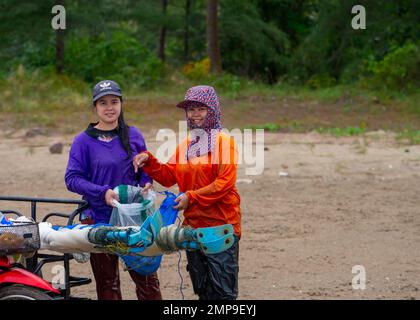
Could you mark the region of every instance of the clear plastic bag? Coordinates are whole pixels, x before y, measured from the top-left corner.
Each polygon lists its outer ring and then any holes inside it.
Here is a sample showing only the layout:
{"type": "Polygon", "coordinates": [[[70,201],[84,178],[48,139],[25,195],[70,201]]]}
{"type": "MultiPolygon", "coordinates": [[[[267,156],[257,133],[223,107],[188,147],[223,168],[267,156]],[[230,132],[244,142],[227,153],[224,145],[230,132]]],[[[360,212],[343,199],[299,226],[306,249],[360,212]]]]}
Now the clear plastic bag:
{"type": "Polygon", "coordinates": [[[148,215],[150,215],[154,212],[156,195],[154,191],[149,190],[146,194],[142,194],[142,188],[133,186],[122,185],[115,188],[114,190],[120,197],[120,202],[114,201],[115,206],[112,212],[109,223],[115,226],[141,226],[146,219],[148,215]]]}

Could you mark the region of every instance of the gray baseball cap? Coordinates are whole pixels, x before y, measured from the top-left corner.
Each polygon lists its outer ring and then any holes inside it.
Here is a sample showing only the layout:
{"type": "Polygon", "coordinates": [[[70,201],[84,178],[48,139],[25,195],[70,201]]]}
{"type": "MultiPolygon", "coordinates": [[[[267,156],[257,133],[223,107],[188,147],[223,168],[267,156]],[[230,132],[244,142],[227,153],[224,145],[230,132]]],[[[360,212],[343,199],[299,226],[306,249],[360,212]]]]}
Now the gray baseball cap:
{"type": "Polygon", "coordinates": [[[104,96],[109,95],[114,95],[119,97],[123,97],[122,96],[121,90],[119,86],[115,81],[109,80],[103,80],[98,83],[94,86],[93,93],[93,105],[99,99],[104,96]]]}

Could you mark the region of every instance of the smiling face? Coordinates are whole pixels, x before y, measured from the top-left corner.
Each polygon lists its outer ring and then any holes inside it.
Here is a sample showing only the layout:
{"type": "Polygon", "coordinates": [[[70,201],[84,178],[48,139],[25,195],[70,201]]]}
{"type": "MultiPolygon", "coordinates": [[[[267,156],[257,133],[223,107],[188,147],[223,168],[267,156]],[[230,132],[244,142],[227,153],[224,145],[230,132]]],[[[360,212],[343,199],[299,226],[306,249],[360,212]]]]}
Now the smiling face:
{"type": "Polygon", "coordinates": [[[195,127],[201,127],[205,124],[205,120],[208,112],[208,108],[202,105],[191,105],[186,108],[186,111],[187,117],[190,121],[195,127]]]}
{"type": "Polygon", "coordinates": [[[98,100],[97,100],[94,107],[99,119],[99,123],[107,126],[118,125],[118,118],[121,113],[121,101],[119,97],[113,95],[109,95],[102,97],[98,100]]]}

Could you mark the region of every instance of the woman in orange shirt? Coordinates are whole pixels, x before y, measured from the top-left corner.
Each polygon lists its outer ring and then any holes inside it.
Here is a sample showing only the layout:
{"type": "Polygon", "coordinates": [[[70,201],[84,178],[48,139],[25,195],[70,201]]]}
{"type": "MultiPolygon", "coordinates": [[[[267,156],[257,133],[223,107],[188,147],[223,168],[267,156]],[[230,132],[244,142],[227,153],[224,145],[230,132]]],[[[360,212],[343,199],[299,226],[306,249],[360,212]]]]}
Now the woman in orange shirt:
{"type": "Polygon", "coordinates": [[[135,156],[133,163],[136,172],[140,167],[153,179],[167,188],[177,184],[182,194],[175,200],[178,204],[173,208],[184,211],[184,224],[195,228],[216,226],[226,224],[232,224],[234,228],[235,242],[231,248],[221,253],[207,255],[199,251],[187,251],[188,270],[192,281],[194,292],[198,295],[200,300],[233,300],[237,298],[238,290],[238,267],[239,240],[241,236],[240,211],[240,197],[236,188],[237,154],[234,139],[222,132],[219,98],[213,88],[209,86],[196,86],[188,90],[183,101],[176,106],[185,109],[190,136],[178,146],[175,153],[166,164],[161,164],[148,150],[135,156]]]}

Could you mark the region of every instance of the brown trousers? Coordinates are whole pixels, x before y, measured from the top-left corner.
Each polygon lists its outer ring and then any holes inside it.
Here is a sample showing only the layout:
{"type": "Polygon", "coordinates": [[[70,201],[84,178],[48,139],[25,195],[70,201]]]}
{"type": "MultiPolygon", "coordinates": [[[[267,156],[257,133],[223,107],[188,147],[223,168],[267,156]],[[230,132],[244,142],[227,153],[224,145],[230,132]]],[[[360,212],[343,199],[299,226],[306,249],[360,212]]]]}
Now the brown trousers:
{"type": "MultiPolygon", "coordinates": [[[[96,288],[98,300],[121,300],[122,298],[120,286],[119,267],[119,259],[117,255],[98,253],[91,253],[90,261],[96,284],[96,288]]],[[[129,273],[136,286],[136,293],[138,300],[162,300],[159,281],[156,273],[145,276],[139,274],[130,269],[129,273]]],[[[84,224],[95,224],[92,219],[87,218],[80,222],[84,224]]]]}
{"type": "MultiPolygon", "coordinates": [[[[98,300],[120,300],[122,299],[120,287],[119,266],[119,260],[118,256],[114,255],[98,253],[92,253],[90,260],[96,283],[96,291],[97,289],[98,300]]],[[[130,269],[129,273],[136,286],[136,292],[138,300],[162,300],[158,278],[156,273],[145,276],[139,274],[130,269]]]]}

